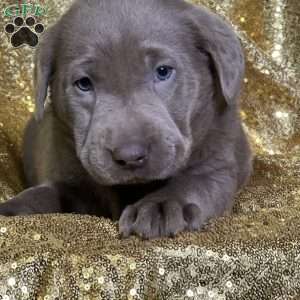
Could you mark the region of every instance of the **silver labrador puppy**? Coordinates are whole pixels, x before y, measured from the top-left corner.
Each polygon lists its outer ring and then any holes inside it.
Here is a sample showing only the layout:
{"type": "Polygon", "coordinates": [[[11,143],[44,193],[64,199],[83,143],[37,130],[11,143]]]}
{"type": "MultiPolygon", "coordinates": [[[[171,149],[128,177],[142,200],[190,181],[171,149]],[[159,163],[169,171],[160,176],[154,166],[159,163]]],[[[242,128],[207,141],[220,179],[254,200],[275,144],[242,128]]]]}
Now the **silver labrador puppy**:
{"type": "Polygon", "coordinates": [[[198,230],[211,218],[220,216],[232,208],[235,193],[245,184],[252,170],[252,155],[240,121],[238,99],[244,72],[244,59],[239,41],[227,23],[208,11],[180,0],[78,0],[70,9],[44,36],[36,55],[35,81],[36,93],[36,117],[31,119],[25,131],[23,153],[24,168],[29,188],[11,200],[0,206],[0,214],[8,216],[47,213],[78,213],[108,217],[119,221],[120,234],[124,237],[135,234],[145,238],[174,235],[185,230],[198,230]],[[51,93],[51,105],[44,105],[49,85],[51,93]]]}

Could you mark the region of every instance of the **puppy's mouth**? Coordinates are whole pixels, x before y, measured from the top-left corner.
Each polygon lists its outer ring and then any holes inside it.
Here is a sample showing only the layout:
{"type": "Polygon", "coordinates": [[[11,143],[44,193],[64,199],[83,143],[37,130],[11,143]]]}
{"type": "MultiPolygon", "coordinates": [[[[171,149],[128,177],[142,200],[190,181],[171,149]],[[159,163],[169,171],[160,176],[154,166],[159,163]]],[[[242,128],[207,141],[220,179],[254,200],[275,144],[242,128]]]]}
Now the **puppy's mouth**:
{"type": "Polygon", "coordinates": [[[127,185],[142,184],[146,184],[150,182],[160,180],[164,180],[170,177],[171,172],[172,166],[171,168],[172,163],[161,170],[157,170],[157,172],[151,172],[150,168],[136,169],[125,168],[113,167],[106,170],[95,168],[92,169],[90,173],[99,183],[107,185],[127,185]]]}
{"type": "Polygon", "coordinates": [[[115,182],[115,185],[121,185],[119,184],[125,185],[129,185],[142,184],[146,184],[146,183],[154,181],[154,178],[153,180],[149,179],[142,178],[137,176],[134,176],[126,180],[121,182],[119,180],[116,184],[115,182]]]}
{"type": "Polygon", "coordinates": [[[189,149],[188,144],[183,137],[174,137],[170,131],[170,134],[164,133],[162,138],[153,138],[149,144],[149,140],[145,139],[140,143],[133,143],[125,144],[125,147],[110,147],[109,140],[104,140],[100,143],[99,141],[87,143],[81,148],[80,157],[82,164],[88,173],[100,184],[109,186],[118,185],[129,185],[149,183],[153,181],[168,179],[184,167],[185,163],[189,154],[189,149]],[[95,147],[96,144],[106,145],[101,147],[95,147]]]}
{"type": "Polygon", "coordinates": [[[84,165],[89,174],[100,184],[109,186],[116,185],[124,185],[145,184],[153,181],[164,180],[170,177],[174,171],[174,165],[176,165],[176,152],[174,147],[169,155],[158,158],[150,158],[144,165],[139,165],[139,162],[131,166],[129,165],[124,165],[115,162],[108,156],[104,155],[101,160],[97,159],[97,155],[93,152],[89,153],[84,161],[85,161],[84,165]]]}

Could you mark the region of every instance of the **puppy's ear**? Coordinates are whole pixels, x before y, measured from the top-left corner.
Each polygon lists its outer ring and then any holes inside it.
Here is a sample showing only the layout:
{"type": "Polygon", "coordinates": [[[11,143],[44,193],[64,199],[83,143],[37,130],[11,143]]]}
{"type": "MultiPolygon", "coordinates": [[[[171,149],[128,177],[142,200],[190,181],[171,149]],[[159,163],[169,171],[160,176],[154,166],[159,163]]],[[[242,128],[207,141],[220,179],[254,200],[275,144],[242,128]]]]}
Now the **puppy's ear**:
{"type": "Polygon", "coordinates": [[[35,110],[35,117],[37,121],[41,121],[43,117],[44,111],[44,107],[47,95],[49,83],[54,72],[55,58],[55,48],[57,36],[56,33],[56,25],[55,25],[44,33],[37,49],[35,53],[34,62],[34,76],[35,98],[35,103],[36,107],[35,110]]]}
{"type": "Polygon", "coordinates": [[[225,100],[228,105],[234,105],[239,94],[245,70],[244,56],[240,42],[230,25],[225,22],[221,18],[204,8],[197,7],[193,5],[189,5],[189,8],[186,12],[188,22],[193,33],[197,48],[206,52],[211,56],[214,66],[217,72],[220,87],[225,100]]]}

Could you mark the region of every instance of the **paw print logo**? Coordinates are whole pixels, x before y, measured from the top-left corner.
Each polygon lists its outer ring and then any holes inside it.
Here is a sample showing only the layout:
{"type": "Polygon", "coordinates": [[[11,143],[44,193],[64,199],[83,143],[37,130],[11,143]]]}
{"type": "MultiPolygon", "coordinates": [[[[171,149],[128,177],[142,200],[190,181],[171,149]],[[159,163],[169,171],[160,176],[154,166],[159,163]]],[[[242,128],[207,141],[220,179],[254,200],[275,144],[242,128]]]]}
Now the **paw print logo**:
{"type": "Polygon", "coordinates": [[[36,47],[38,43],[39,39],[39,35],[44,32],[45,28],[43,24],[39,23],[36,23],[36,21],[34,17],[30,16],[28,16],[25,21],[22,17],[16,17],[13,22],[6,25],[5,28],[6,33],[10,34],[10,40],[12,45],[16,48],[26,44],[31,47],[36,47]]]}

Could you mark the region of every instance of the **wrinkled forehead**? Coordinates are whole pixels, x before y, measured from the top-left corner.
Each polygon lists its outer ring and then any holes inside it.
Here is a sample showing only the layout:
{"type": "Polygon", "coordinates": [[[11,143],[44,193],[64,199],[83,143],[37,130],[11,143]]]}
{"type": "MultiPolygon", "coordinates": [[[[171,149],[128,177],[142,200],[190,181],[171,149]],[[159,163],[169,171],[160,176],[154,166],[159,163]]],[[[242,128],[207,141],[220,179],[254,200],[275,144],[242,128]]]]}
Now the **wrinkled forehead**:
{"type": "Polygon", "coordinates": [[[148,54],[166,57],[166,56],[182,52],[186,49],[189,43],[187,30],[182,24],[178,10],[174,8],[172,9],[159,5],[154,6],[153,4],[160,4],[164,1],[145,1],[125,0],[121,1],[117,0],[103,1],[80,2],[80,5],[75,6],[61,19],[62,33],[64,37],[59,45],[65,64],[81,57],[92,57],[107,61],[114,60],[118,60],[125,61],[137,59],[141,56],[148,54]],[[149,3],[142,7],[141,3],[149,3]],[[92,2],[95,5],[87,5],[92,2]]]}

